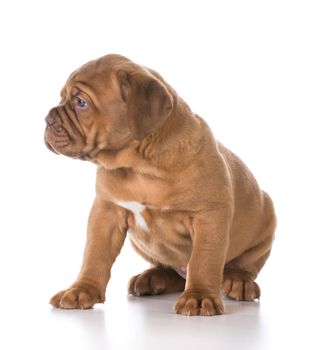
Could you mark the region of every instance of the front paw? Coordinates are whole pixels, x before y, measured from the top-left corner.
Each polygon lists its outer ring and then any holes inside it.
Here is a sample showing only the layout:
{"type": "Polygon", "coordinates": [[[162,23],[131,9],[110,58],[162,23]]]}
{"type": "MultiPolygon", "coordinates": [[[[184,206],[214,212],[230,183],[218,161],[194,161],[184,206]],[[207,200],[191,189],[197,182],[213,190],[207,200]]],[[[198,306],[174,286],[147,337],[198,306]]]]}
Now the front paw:
{"type": "Polygon", "coordinates": [[[183,292],[179,298],[174,306],[174,311],[178,314],[189,316],[194,316],[198,315],[203,316],[210,316],[223,314],[224,310],[223,304],[219,295],[214,293],[209,293],[194,291],[190,291],[188,290],[183,292]]]}
{"type": "Polygon", "coordinates": [[[50,303],[53,307],[57,308],[66,309],[88,309],[92,308],[94,304],[104,302],[104,298],[101,298],[100,294],[97,288],[88,285],[82,284],[76,284],[71,287],[58,293],[51,298],[50,303]]]}

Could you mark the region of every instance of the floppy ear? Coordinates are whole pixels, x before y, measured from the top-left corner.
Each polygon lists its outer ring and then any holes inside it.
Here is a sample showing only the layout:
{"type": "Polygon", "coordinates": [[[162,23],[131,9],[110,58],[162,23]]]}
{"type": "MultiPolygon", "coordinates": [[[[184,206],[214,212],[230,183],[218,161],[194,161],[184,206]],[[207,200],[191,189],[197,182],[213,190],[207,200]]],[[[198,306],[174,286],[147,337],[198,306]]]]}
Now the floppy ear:
{"type": "Polygon", "coordinates": [[[127,116],[129,127],[135,139],[140,140],[151,134],[163,124],[172,110],[173,106],[173,100],[166,88],[161,82],[143,70],[130,71],[122,70],[118,72],[118,76],[122,97],[127,106],[127,116]]]}

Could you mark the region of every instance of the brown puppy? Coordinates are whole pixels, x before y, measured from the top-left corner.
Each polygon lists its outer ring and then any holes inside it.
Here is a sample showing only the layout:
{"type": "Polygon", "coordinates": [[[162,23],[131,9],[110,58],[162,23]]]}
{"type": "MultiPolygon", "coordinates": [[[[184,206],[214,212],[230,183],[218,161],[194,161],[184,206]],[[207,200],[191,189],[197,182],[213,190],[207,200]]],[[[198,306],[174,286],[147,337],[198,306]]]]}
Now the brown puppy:
{"type": "Polygon", "coordinates": [[[129,283],[129,293],[139,296],[183,291],[174,307],[175,312],[185,315],[212,315],[224,313],[220,292],[232,299],[251,301],[260,297],[260,289],[254,281],[270,253],[275,229],[275,216],[272,202],[268,195],[260,190],[253,176],[239,158],[215,140],[209,128],[203,119],[193,113],[188,106],[162,78],[159,74],[118,55],[108,55],[84,65],[70,76],[61,94],[61,103],[50,111],[46,119],[45,141],[48,147],[56,153],[97,163],[97,176],[96,197],[89,218],[87,240],[82,267],[78,277],[71,287],[55,295],[51,300],[51,304],[56,307],[69,309],[77,308],[86,309],[105,301],[105,293],[112,265],[120,251],[127,233],[136,251],[152,264],[152,268],[132,278],[129,283]]]}

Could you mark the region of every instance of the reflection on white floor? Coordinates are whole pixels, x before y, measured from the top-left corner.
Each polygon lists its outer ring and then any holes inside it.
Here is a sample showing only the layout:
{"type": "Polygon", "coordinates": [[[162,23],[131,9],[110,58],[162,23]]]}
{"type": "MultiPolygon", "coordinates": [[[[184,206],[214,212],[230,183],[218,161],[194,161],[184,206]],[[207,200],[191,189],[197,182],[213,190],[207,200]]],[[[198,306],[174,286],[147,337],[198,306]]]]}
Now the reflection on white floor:
{"type": "Polygon", "coordinates": [[[126,298],[122,297],[112,299],[104,305],[88,311],[68,311],[52,309],[47,316],[55,330],[55,334],[61,334],[56,338],[50,340],[55,345],[56,349],[62,346],[66,340],[71,343],[63,346],[77,344],[82,349],[154,349],[180,349],[184,343],[185,349],[195,349],[199,347],[209,348],[212,343],[214,348],[225,349],[264,349],[269,337],[262,324],[260,308],[259,303],[238,303],[226,300],[226,314],[218,317],[187,317],[173,314],[172,307],[178,295],[167,295],[141,298],[133,297],[126,298]]]}
{"type": "Polygon", "coordinates": [[[209,317],[187,317],[173,314],[172,307],[178,295],[171,295],[147,297],[131,297],[115,289],[109,293],[107,301],[104,305],[100,305],[91,310],[81,311],[77,310],[73,311],[54,309],[40,301],[34,305],[30,304],[26,307],[17,304],[4,311],[7,318],[5,331],[0,341],[1,349],[31,348],[40,349],[93,349],[97,350],[106,349],[120,350],[135,349],[179,349],[183,348],[187,350],[194,349],[244,349],[251,350],[292,348],[311,343],[310,349],[319,349],[318,343],[304,331],[303,324],[296,319],[302,316],[297,313],[290,314],[287,308],[284,314],[282,308],[279,313],[265,301],[250,303],[225,300],[226,314],[221,316],[209,317]]]}
{"type": "Polygon", "coordinates": [[[147,268],[147,263],[137,256],[127,241],[112,270],[112,275],[107,291],[105,304],[86,311],[55,310],[47,303],[53,294],[69,285],[77,274],[81,258],[82,242],[75,242],[71,233],[65,247],[60,247],[60,241],[48,241],[45,236],[41,241],[41,229],[35,235],[44,248],[32,256],[28,255],[27,247],[33,242],[33,236],[26,237],[25,244],[19,245],[20,262],[9,269],[3,269],[2,280],[5,281],[0,289],[2,304],[0,315],[1,326],[0,349],[30,349],[63,350],[67,349],[120,350],[175,350],[183,348],[187,350],[215,349],[226,350],[273,350],[302,348],[310,350],[315,349],[322,349],[320,334],[320,322],[316,322],[316,315],[321,315],[321,304],[317,301],[305,300],[308,285],[298,280],[299,271],[304,276],[307,269],[294,268],[295,255],[289,255],[289,259],[285,261],[285,253],[287,246],[280,242],[275,247],[270,260],[259,276],[258,282],[262,290],[261,301],[252,303],[224,300],[225,315],[210,317],[188,317],[174,314],[172,308],[179,294],[148,297],[139,297],[127,296],[126,288],[129,278],[147,268]],[[51,248],[56,243],[55,249],[51,248]]]}

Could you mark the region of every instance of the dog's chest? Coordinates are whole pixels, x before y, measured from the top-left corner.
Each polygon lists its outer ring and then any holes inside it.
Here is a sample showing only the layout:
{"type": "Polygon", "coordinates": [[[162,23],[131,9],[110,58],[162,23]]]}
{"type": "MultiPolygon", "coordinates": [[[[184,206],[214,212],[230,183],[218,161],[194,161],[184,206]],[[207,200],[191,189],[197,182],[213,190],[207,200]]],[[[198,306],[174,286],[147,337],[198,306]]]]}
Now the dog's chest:
{"type": "Polygon", "coordinates": [[[114,203],[128,210],[131,214],[128,221],[129,225],[129,236],[137,251],[142,253],[147,256],[160,263],[176,267],[185,266],[189,258],[191,251],[191,239],[189,226],[190,220],[184,213],[173,211],[168,207],[155,208],[135,201],[124,201],[118,200],[114,203]]]}
{"type": "Polygon", "coordinates": [[[114,202],[115,204],[128,210],[132,215],[133,220],[130,223],[130,229],[135,230],[137,229],[145,231],[147,234],[155,225],[155,220],[160,225],[169,220],[169,218],[164,215],[162,215],[170,209],[167,207],[158,208],[158,209],[154,208],[149,205],[145,205],[139,202],[135,201],[115,200],[114,202]]]}
{"type": "Polygon", "coordinates": [[[143,212],[146,208],[146,206],[138,202],[134,201],[125,201],[118,200],[114,202],[116,203],[115,204],[128,210],[132,213],[134,217],[135,225],[146,231],[148,231],[148,227],[146,222],[143,216],[143,212]]]}
{"type": "Polygon", "coordinates": [[[177,204],[174,206],[173,196],[174,188],[165,181],[125,171],[105,172],[103,169],[100,174],[99,189],[101,194],[118,206],[128,210],[129,215],[127,220],[129,237],[137,252],[141,253],[145,257],[149,257],[164,264],[172,266],[185,266],[190,255],[191,247],[191,222],[190,217],[185,210],[179,210],[177,204]]]}

